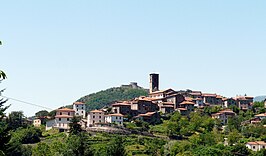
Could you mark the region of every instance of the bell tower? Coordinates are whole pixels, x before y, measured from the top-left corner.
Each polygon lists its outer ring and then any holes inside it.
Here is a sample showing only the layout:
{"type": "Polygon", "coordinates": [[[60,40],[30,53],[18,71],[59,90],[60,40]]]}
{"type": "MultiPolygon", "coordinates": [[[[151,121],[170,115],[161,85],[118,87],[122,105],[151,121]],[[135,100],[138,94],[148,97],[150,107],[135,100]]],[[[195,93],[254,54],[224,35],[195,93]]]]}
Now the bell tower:
{"type": "Polygon", "coordinates": [[[150,76],[150,93],[157,91],[159,91],[159,74],[153,73],[151,73],[150,76]]]}

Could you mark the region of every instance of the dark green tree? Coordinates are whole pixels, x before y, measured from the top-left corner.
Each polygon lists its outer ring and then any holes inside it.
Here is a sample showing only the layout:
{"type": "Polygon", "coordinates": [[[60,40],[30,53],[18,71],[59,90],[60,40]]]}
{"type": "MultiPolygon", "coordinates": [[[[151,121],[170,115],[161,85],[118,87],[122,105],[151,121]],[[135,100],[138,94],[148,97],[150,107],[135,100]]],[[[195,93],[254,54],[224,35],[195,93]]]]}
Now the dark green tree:
{"type": "Polygon", "coordinates": [[[42,110],[36,113],[35,114],[36,117],[41,117],[48,116],[49,112],[45,110],[42,110]]]}
{"type": "MultiPolygon", "coordinates": [[[[0,101],[0,155],[3,155],[5,152],[6,154],[7,144],[9,141],[11,137],[9,133],[8,125],[7,125],[5,112],[6,110],[9,106],[4,106],[4,104],[8,101],[5,99],[1,98],[0,101]]],[[[4,72],[0,70],[0,82],[5,79],[6,79],[6,76],[4,72]]],[[[0,95],[1,95],[4,90],[0,90],[0,95]]]]}
{"type": "Polygon", "coordinates": [[[79,118],[76,116],[74,116],[71,121],[69,125],[70,127],[70,134],[75,135],[77,135],[81,133],[82,131],[80,123],[79,125],[80,118],[79,118]]]}
{"type": "Polygon", "coordinates": [[[125,156],[126,154],[126,150],[125,150],[123,138],[120,136],[116,136],[115,138],[111,140],[111,141],[107,147],[107,155],[110,156],[125,156]]]}
{"type": "Polygon", "coordinates": [[[27,125],[25,121],[25,117],[22,111],[14,111],[9,114],[7,119],[9,128],[13,130],[15,130],[20,127],[25,127],[23,128],[27,127],[27,125]]]}

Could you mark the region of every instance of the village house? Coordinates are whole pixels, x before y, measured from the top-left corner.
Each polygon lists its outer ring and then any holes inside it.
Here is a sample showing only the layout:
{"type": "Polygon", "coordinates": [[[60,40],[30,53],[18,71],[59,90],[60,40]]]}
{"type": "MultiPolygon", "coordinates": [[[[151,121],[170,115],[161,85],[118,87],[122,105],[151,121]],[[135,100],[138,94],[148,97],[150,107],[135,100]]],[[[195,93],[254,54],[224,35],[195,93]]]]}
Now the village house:
{"type": "Polygon", "coordinates": [[[218,113],[212,114],[212,118],[221,120],[221,122],[224,126],[225,125],[228,123],[228,119],[231,117],[235,116],[236,114],[236,113],[229,109],[224,109],[226,110],[219,111],[218,113]]]}
{"type": "Polygon", "coordinates": [[[258,118],[261,120],[265,119],[266,117],[266,113],[261,113],[263,114],[258,114],[254,116],[258,118]]]}
{"type": "Polygon", "coordinates": [[[122,114],[107,114],[109,115],[105,115],[105,123],[107,123],[114,124],[119,126],[123,126],[123,119],[124,121],[123,116],[122,114]]]}
{"type": "Polygon", "coordinates": [[[163,113],[164,114],[168,113],[172,113],[175,109],[174,108],[174,103],[172,102],[160,102],[162,103],[158,103],[159,109],[159,111],[163,113]]]}
{"type": "Polygon", "coordinates": [[[180,108],[178,108],[178,109],[181,114],[182,115],[186,115],[191,114],[189,113],[194,111],[194,107],[195,103],[190,101],[182,101],[184,102],[180,103],[180,108]]]}
{"type": "Polygon", "coordinates": [[[126,115],[130,115],[132,114],[131,109],[131,105],[130,103],[125,101],[125,102],[112,104],[112,113],[126,115]]]}
{"type": "Polygon", "coordinates": [[[160,114],[157,112],[148,112],[144,114],[139,114],[139,115],[132,118],[135,120],[139,120],[147,122],[151,124],[154,124],[160,122],[160,114]]]}
{"type": "Polygon", "coordinates": [[[237,105],[237,107],[242,110],[248,110],[252,108],[253,100],[254,98],[253,97],[243,96],[239,96],[235,97],[235,98],[237,105]]]}
{"type": "Polygon", "coordinates": [[[233,98],[224,98],[223,101],[223,107],[225,108],[229,108],[231,106],[237,106],[236,100],[233,98]]]}
{"type": "Polygon", "coordinates": [[[141,98],[138,98],[132,101],[131,104],[131,110],[136,112],[138,113],[133,116],[140,114],[144,114],[148,112],[154,112],[159,110],[159,108],[157,104],[158,103],[155,103],[152,101],[143,97],[139,97],[141,98]]]}
{"type": "Polygon", "coordinates": [[[215,94],[204,93],[203,95],[202,93],[203,102],[208,105],[216,105],[217,103],[217,97],[216,99],[217,95],[215,94]]]}
{"type": "Polygon", "coordinates": [[[41,119],[37,119],[39,118],[35,119],[34,118],[33,123],[34,127],[40,127],[41,125],[41,119]]]}
{"type": "Polygon", "coordinates": [[[246,147],[249,149],[251,149],[253,151],[259,151],[263,149],[266,149],[266,142],[262,141],[257,141],[253,142],[250,142],[246,143],[246,147]]]}
{"type": "Polygon", "coordinates": [[[101,123],[105,123],[105,115],[103,111],[99,110],[92,110],[94,111],[90,111],[87,118],[88,118],[87,121],[87,127],[91,127],[96,125],[100,125],[101,123]]]}
{"type": "Polygon", "coordinates": [[[70,122],[74,115],[75,111],[73,109],[67,108],[60,108],[62,109],[58,109],[56,112],[55,121],[55,125],[54,127],[58,128],[60,130],[68,130],[70,128],[69,125],[70,122]]]}
{"type": "Polygon", "coordinates": [[[264,108],[266,108],[266,98],[264,101],[264,108]]]}
{"type": "Polygon", "coordinates": [[[75,112],[76,117],[77,116],[81,116],[82,118],[86,118],[86,107],[85,103],[81,102],[74,102],[73,104],[73,108],[75,112]]]}

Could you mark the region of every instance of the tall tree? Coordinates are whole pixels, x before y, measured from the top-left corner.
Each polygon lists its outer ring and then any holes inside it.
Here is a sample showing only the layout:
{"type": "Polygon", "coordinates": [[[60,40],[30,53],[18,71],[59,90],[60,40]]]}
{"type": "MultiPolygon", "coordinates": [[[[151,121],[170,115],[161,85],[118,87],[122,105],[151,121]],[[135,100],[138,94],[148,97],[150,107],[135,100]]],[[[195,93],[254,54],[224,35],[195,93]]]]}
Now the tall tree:
{"type": "MultiPolygon", "coordinates": [[[[8,131],[9,131],[8,128],[6,121],[6,117],[4,111],[5,113],[5,110],[10,106],[4,106],[4,105],[7,101],[7,100],[2,98],[1,100],[0,98],[0,155],[3,155],[6,151],[7,147],[7,143],[8,143],[10,139],[10,135],[8,131]]],[[[4,79],[6,79],[6,76],[4,72],[0,70],[0,82],[4,79]]],[[[0,95],[2,94],[3,90],[0,90],[0,95]]]]}
{"type": "Polygon", "coordinates": [[[69,123],[70,129],[70,134],[77,135],[82,132],[81,126],[78,122],[81,120],[77,117],[75,115],[72,119],[70,125],[69,123]]]}
{"type": "Polygon", "coordinates": [[[125,148],[123,142],[123,138],[119,136],[118,136],[114,138],[107,147],[107,155],[110,156],[125,156],[126,154],[125,148]]]}

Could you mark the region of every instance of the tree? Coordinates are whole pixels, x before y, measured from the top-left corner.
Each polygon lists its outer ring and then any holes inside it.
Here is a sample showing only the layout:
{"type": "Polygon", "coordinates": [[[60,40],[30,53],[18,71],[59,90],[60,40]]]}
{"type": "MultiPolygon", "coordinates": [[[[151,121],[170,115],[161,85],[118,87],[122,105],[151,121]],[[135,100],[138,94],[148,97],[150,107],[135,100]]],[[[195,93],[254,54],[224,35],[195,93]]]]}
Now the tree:
{"type": "Polygon", "coordinates": [[[0,71],[0,80],[6,79],[7,77],[5,73],[1,70],[0,71]]]}
{"type": "Polygon", "coordinates": [[[77,135],[82,132],[81,125],[78,123],[80,120],[81,119],[76,116],[75,115],[72,119],[70,125],[69,123],[70,129],[70,134],[75,135],[77,135]]]}
{"type": "Polygon", "coordinates": [[[8,125],[10,129],[14,130],[20,127],[25,127],[27,126],[25,121],[25,117],[22,111],[15,111],[11,112],[8,116],[8,125]]]}
{"type": "Polygon", "coordinates": [[[45,110],[42,110],[36,113],[35,114],[36,117],[41,117],[48,116],[49,112],[45,110]]]}
{"type": "Polygon", "coordinates": [[[67,144],[67,149],[68,149],[64,155],[75,156],[88,156],[92,155],[92,153],[90,149],[88,142],[87,144],[88,137],[87,139],[87,134],[83,132],[82,132],[78,135],[70,135],[66,142],[67,144]]]}
{"type": "Polygon", "coordinates": [[[120,136],[116,136],[115,138],[111,140],[111,141],[107,147],[107,155],[110,156],[125,156],[126,154],[125,148],[124,145],[123,138],[120,136]]]}
{"type": "MultiPolygon", "coordinates": [[[[5,117],[6,119],[5,113],[4,113],[9,106],[4,106],[4,105],[7,101],[7,100],[2,98],[1,100],[0,98],[0,155],[4,154],[6,152],[7,146],[8,141],[9,143],[10,138],[8,126],[6,122],[6,121],[5,117]]],[[[4,79],[6,79],[6,76],[4,72],[0,70],[0,82],[4,79]]],[[[1,93],[5,90],[0,90],[0,96],[1,94],[1,93]]]]}

